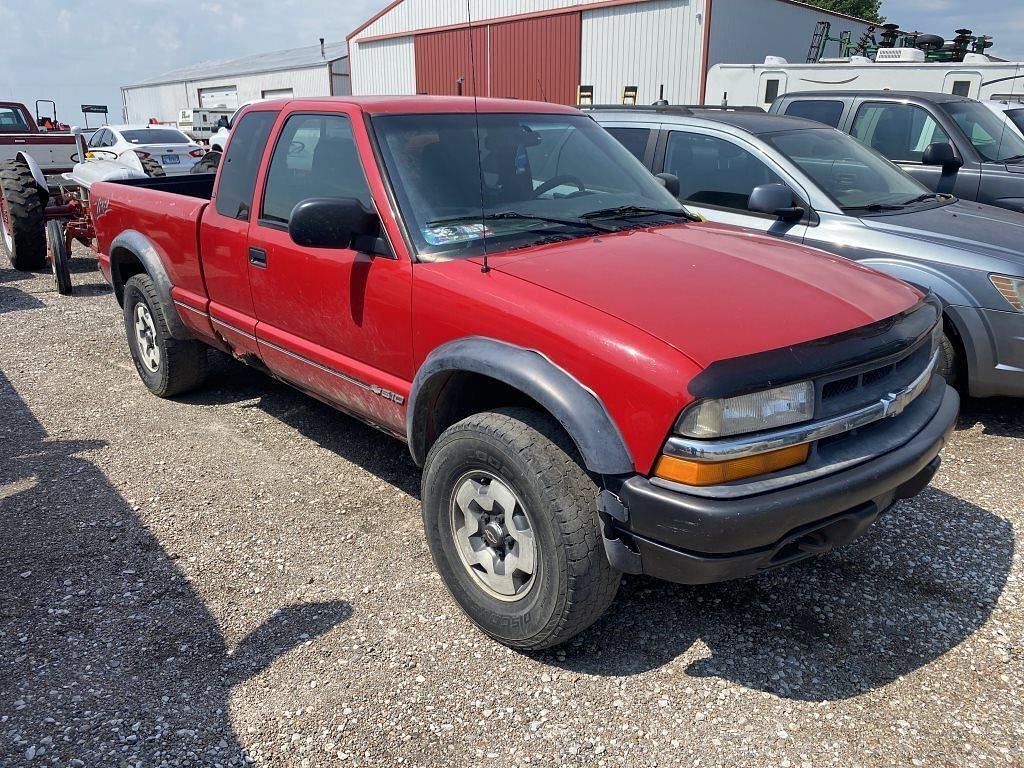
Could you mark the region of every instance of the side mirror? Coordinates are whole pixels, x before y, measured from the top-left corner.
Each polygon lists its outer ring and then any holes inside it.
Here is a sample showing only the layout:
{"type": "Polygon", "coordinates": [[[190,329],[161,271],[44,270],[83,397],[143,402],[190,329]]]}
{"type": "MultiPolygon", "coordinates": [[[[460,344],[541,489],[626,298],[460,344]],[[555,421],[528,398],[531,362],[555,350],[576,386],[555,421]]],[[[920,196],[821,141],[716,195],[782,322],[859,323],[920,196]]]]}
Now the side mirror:
{"type": "Polygon", "coordinates": [[[955,169],[960,167],[964,164],[960,159],[956,157],[953,147],[948,143],[944,142],[937,142],[927,146],[922,157],[922,164],[932,166],[940,166],[944,169],[955,169]]]}
{"type": "Polygon", "coordinates": [[[680,181],[677,175],[669,173],[660,173],[655,175],[655,177],[666,189],[673,197],[678,198],[680,194],[680,181]]]}
{"type": "Polygon", "coordinates": [[[772,215],[786,221],[793,221],[801,219],[807,211],[802,207],[793,205],[793,193],[788,187],[782,184],[775,183],[757,186],[753,190],[748,201],[748,211],[772,215]]]}
{"type": "Polygon", "coordinates": [[[306,199],[298,203],[292,211],[289,226],[290,237],[297,245],[315,248],[346,249],[351,247],[354,239],[361,236],[375,234],[378,227],[377,215],[366,209],[360,201],[354,198],[329,198],[323,197],[306,199]]]}

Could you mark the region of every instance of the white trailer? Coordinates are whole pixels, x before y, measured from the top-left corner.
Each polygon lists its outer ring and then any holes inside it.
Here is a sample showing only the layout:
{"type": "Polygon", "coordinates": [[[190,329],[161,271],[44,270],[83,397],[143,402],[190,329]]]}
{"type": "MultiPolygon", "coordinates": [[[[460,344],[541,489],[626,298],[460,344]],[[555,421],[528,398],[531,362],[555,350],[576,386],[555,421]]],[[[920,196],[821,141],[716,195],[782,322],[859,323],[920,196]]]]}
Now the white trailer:
{"type": "Polygon", "coordinates": [[[963,62],[925,63],[923,50],[894,48],[880,50],[878,54],[887,56],[887,61],[874,61],[865,57],[854,56],[847,59],[834,59],[808,64],[789,64],[784,58],[768,56],[763,64],[717,64],[709,71],[705,102],[710,105],[756,106],[766,108],[781,94],[827,90],[891,90],[951,93],[981,100],[1015,100],[1024,94],[1024,62],[996,62],[982,54],[968,54],[963,62]]]}

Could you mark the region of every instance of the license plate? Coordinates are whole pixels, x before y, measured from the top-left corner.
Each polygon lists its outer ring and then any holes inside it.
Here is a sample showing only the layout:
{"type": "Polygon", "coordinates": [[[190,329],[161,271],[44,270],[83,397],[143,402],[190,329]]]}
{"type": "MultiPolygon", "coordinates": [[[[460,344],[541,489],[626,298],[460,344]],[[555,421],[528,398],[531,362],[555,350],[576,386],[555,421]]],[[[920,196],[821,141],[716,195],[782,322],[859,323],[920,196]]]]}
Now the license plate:
{"type": "Polygon", "coordinates": [[[176,155],[163,155],[161,159],[163,165],[176,164],[180,164],[180,158],[176,155]]]}

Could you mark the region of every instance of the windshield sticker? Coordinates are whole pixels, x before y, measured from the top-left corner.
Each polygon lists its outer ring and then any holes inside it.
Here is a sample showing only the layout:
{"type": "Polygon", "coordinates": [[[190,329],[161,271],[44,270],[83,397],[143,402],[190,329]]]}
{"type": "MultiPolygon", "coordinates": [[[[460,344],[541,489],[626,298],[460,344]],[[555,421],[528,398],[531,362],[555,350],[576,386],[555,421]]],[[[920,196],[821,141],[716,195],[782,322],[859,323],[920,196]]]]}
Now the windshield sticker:
{"type": "Polygon", "coordinates": [[[423,229],[423,234],[427,243],[433,246],[440,246],[477,240],[494,234],[490,229],[481,223],[466,224],[435,226],[428,226],[423,229]]]}

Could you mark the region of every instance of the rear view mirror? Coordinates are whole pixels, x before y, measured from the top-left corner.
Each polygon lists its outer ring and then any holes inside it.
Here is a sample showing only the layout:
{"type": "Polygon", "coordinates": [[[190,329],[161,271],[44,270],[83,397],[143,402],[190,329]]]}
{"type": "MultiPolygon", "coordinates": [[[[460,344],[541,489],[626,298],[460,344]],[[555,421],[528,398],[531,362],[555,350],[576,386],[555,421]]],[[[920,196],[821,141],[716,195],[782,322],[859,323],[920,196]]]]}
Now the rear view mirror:
{"type": "Polygon", "coordinates": [[[757,186],[753,189],[748,202],[748,208],[751,212],[762,213],[774,216],[786,221],[793,221],[801,219],[807,213],[803,207],[793,205],[793,193],[787,186],[777,183],[757,186]]]}
{"type": "Polygon", "coordinates": [[[292,211],[289,226],[289,233],[293,242],[300,246],[318,248],[348,249],[357,237],[376,234],[378,223],[376,214],[366,209],[360,201],[354,198],[311,198],[299,202],[292,211]]]}
{"type": "Polygon", "coordinates": [[[655,177],[666,189],[673,197],[678,198],[680,193],[680,181],[677,175],[669,173],[658,173],[655,177]]]}
{"type": "Polygon", "coordinates": [[[937,142],[927,146],[922,157],[922,164],[932,166],[940,166],[944,168],[958,168],[962,166],[962,161],[957,158],[953,148],[949,143],[943,142],[937,142]]]}

